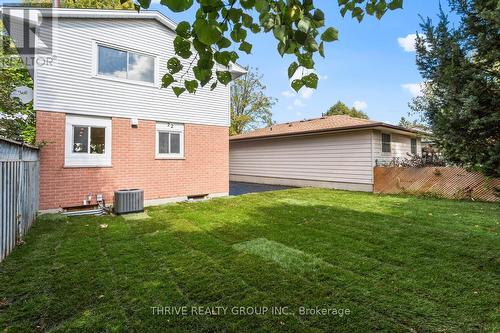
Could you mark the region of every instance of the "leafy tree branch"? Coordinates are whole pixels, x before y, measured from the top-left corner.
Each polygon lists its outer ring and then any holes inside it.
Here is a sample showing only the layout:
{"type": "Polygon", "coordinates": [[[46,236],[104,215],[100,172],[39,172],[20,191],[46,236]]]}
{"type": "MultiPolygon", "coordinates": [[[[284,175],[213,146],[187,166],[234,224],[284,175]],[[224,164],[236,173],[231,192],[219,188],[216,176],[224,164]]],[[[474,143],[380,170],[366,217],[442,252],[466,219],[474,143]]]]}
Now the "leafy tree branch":
{"type": "MultiPolygon", "coordinates": [[[[194,6],[198,7],[192,22],[183,21],[178,24],[173,44],[176,56],[169,60],[169,71],[163,78],[163,88],[171,86],[177,96],[186,91],[194,93],[199,86],[203,87],[212,81],[211,89],[215,88],[218,82],[225,85],[232,81],[230,66],[238,60],[239,54],[231,48],[250,54],[253,46],[247,39],[249,33],[272,33],[276,40],[277,51],[282,57],[287,54],[294,56],[295,60],[289,65],[288,75],[291,79],[299,67],[311,70],[315,67],[314,57],[316,53],[325,58],[324,44],[338,40],[338,29],[325,26],[325,15],[322,9],[316,7],[313,0],[229,0],[225,2],[221,0],[197,0],[195,5],[194,0],[161,0],[161,4],[175,12],[183,12],[194,6]],[[185,80],[184,75],[178,79],[173,76],[184,69],[178,57],[188,60],[193,56],[191,45],[197,53],[196,65],[192,67],[195,80],[185,80]]],[[[337,0],[343,17],[350,11],[352,17],[361,22],[365,15],[372,15],[379,19],[389,10],[402,8],[403,0],[337,0]]],[[[312,72],[291,82],[292,89],[299,91],[302,87],[317,88],[318,76],[312,72]]],[[[137,0],[136,9],[149,8],[152,0],[137,0]]]]}

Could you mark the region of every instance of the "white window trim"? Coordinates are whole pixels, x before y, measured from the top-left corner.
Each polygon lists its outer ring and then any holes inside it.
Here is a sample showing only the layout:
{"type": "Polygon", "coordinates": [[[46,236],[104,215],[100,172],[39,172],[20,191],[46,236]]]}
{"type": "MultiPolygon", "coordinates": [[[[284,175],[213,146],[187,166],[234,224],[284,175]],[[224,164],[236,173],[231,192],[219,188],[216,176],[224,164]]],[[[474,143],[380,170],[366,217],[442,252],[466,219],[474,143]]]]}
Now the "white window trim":
{"type": "Polygon", "coordinates": [[[111,167],[112,132],[112,122],[110,118],[92,117],[71,115],[67,114],[66,119],[65,148],[65,160],[64,167],[111,167]],[[105,128],[105,154],[73,153],[73,126],[84,126],[101,127],[105,128]]]}
{"type": "Polygon", "coordinates": [[[155,153],[156,159],[184,159],[184,125],[175,123],[156,123],[156,138],[155,153]],[[159,133],[180,133],[180,150],[178,154],[174,154],[170,153],[169,154],[159,153],[159,133]]]}
{"type": "Polygon", "coordinates": [[[418,155],[418,139],[416,138],[410,138],[410,152],[411,154],[415,154],[418,155]],[[415,140],[415,153],[413,153],[412,148],[412,141],[415,140]]]}
{"type": "Polygon", "coordinates": [[[382,132],[380,137],[381,141],[381,153],[387,155],[393,154],[392,153],[392,134],[388,133],[386,133],[382,132]],[[383,141],[383,135],[389,135],[389,137],[390,151],[388,152],[383,151],[384,142],[383,141]]]}
{"type": "Polygon", "coordinates": [[[158,55],[130,48],[120,46],[105,42],[96,41],[94,40],[92,44],[92,51],[93,55],[92,66],[92,76],[93,78],[106,80],[123,83],[152,87],[160,88],[159,84],[158,75],[158,70],[159,66],[158,55]],[[146,56],[153,57],[154,61],[154,81],[153,83],[135,80],[112,77],[113,76],[102,75],[98,73],[98,61],[99,59],[98,46],[108,47],[114,49],[121,51],[127,52],[127,68],[128,66],[128,53],[131,52],[137,54],[146,56]]]}

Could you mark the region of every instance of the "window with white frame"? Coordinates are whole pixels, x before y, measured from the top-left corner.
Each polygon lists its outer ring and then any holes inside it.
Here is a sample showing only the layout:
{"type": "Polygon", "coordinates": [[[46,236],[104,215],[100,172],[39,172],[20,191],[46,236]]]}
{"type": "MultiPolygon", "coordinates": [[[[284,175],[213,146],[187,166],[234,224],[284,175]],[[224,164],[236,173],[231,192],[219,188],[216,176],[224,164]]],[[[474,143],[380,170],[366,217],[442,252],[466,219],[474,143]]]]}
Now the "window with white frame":
{"type": "Polygon", "coordinates": [[[97,75],[106,76],[114,78],[150,83],[154,84],[155,72],[155,57],[134,52],[101,45],[97,45],[97,75]]]}
{"type": "Polygon", "coordinates": [[[390,134],[382,133],[382,152],[385,153],[390,153],[391,151],[391,136],[390,134]]]}
{"type": "Polygon", "coordinates": [[[111,119],[107,118],[67,115],[66,118],[65,149],[65,166],[87,166],[92,167],[107,166],[111,166],[111,119]]]}
{"type": "Polygon", "coordinates": [[[156,128],[156,158],[184,158],[184,124],[166,123],[157,123],[156,128]]]}

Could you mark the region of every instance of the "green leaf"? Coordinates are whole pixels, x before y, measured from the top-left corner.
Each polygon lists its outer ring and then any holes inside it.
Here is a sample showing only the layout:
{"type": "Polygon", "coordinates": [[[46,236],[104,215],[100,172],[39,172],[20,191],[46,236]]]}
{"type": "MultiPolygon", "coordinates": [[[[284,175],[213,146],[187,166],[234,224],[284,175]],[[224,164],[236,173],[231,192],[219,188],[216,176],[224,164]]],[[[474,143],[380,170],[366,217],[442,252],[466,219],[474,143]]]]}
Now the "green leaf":
{"type": "Polygon", "coordinates": [[[215,24],[210,24],[203,20],[196,20],[195,25],[195,31],[197,36],[200,41],[206,45],[210,45],[214,44],[220,40],[222,36],[221,29],[215,24]]]}
{"type": "Polygon", "coordinates": [[[242,13],[242,22],[245,27],[250,28],[253,22],[253,18],[249,15],[244,13],[243,15],[242,13]]]}
{"type": "Polygon", "coordinates": [[[338,0],[338,5],[341,6],[345,5],[349,0],[338,0]]]}
{"type": "Polygon", "coordinates": [[[355,7],[352,12],[352,17],[357,19],[359,23],[360,22],[361,22],[364,16],[363,10],[359,7],[355,7]]]}
{"type": "Polygon", "coordinates": [[[304,84],[306,87],[316,89],[317,87],[318,80],[318,76],[314,73],[310,73],[302,78],[302,80],[304,84]]]}
{"type": "Polygon", "coordinates": [[[319,50],[319,46],[318,45],[315,38],[311,36],[306,40],[305,47],[306,49],[311,52],[315,52],[319,50]]]}
{"type": "Polygon", "coordinates": [[[343,7],[340,12],[342,17],[344,17],[346,13],[348,10],[348,8],[347,7],[343,7]]]}
{"type": "Polygon", "coordinates": [[[286,37],[286,27],[283,25],[279,25],[281,26],[275,26],[273,29],[273,33],[276,39],[284,43],[285,43],[286,37]]]}
{"type": "Polygon", "coordinates": [[[303,87],[304,83],[302,80],[298,79],[294,80],[293,80],[291,84],[292,88],[297,92],[303,87]]]}
{"type": "Polygon", "coordinates": [[[317,28],[324,26],[325,18],[324,19],[324,14],[320,9],[316,9],[313,15],[312,27],[317,28]]]}
{"type": "Polygon", "coordinates": [[[303,53],[305,54],[300,54],[297,56],[300,65],[308,69],[313,69],[314,65],[314,62],[310,53],[303,53]]]}
{"type": "Polygon", "coordinates": [[[193,67],[193,73],[195,74],[195,78],[200,82],[200,84],[202,87],[206,85],[206,83],[208,83],[212,77],[212,71],[209,69],[203,69],[198,66],[194,66],[196,67],[193,67]]]}
{"type": "Polygon", "coordinates": [[[248,54],[250,54],[252,49],[252,44],[251,44],[247,42],[242,42],[239,47],[239,50],[246,52],[248,54]]]}
{"type": "Polygon", "coordinates": [[[161,4],[167,6],[171,11],[176,12],[180,12],[185,11],[191,7],[193,3],[193,0],[161,0],[161,4]]]}
{"type": "Polygon", "coordinates": [[[174,47],[175,53],[185,59],[189,58],[192,54],[191,49],[191,43],[180,36],[176,36],[173,43],[174,47]]]}
{"type": "Polygon", "coordinates": [[[151,0],[138,0],[139,3],[142,8],[147,9],[148,9],[151,3],[151,0]]]}
{"type": "Polygon", "coordinates": [[[259,20],[261,25],[264,29],[266,32],[271,30],[274,26],[275,25],[275,21],[274,16],[268,13],[264,13],[259,16],[259,20]]]}
{"type": "Polygon", "coordinates": [[[186,22],[187,21],[183,21],[179,23],[176,28],[176,33],[180,36],[187,39],[188,38],[192,37],[191,36],[189,31],[191,27],[190,23],[186,22]]]}
{"type": "Polygon", "coordinates": [[[205,56],[200,56],[199,60],[197,62],[197,67],[199,67],[201,69],[207,70],[211,70],[215,64],[212,58],[212,55],[209,55],[205,56]]]}
{"type": "Polygon", "coordinates": [[[220,64],[226,66],[228,66],[231,60],[231,53],[228,51],[221,51],[223,52],[216,51],[213,56],[215,61],[220,64]]]}
{"type": "Polygon", "coordinates": [[[267,13],[269,10],[269,4],[268,0],[256,0],[255,3],[255,9],[260,13],[267,13]]]}
{"type": "Polygon", "coordinates": [[[319,51],[320,56],[324,58],[325,57],[324,50],[324,42],[321,42],[319,45],[318,51],[319,51]]]}
{"type": "Polygon", "coordinates": [[[172,89],[175,95],[178,97],[185,91],[186,91],[186,88],[180,87],[172,87],[172,89]]]}
{"type": "Polygon", "coordinates": [[[196,80],[185,80],[184,84],[186,89],[189,93],[194,93],[196,90],[198,86],[198,81],[196,80]]]}
{"type": "Polygon", "coordinates": [[[254,25],[253,23],[250,27],[250,30],[254,33],[259,33],[261,29],[259,25],[254,23],[254,25]]]}
{"type": "Polygon", "coordinates": [[[373,3],[369,3],[367,4],[365,9],[367,14],[369,15],[373,15],[375,11],[375,5],[373,3]]]}
{"type": "Polygon", "coordinates": [[[175,82],[175,81],[174,77],[170,74],[166,73],[162,78],[162,88],[167,88],[171,83],[175,82]]]}
{"type": "Polygon", "coordinates": [[[297,27],[301,32],[308,33],[309,30],[311,26],[311,22],[310,18],[306,17],[304,17],[298,22],[297,27]]]}
{"type": "Polygon", "coordinates": [[[240,0],[240,4],[242,8],[247,9],[251,9],[253,8],[255,4],[255,0],[240,0]]]}
{"type": "Polygon", "coordinates": [[[232,78],[232,77],[229,71],[217,71],[216,73],[218,81],[225,85],[226,85],[231,82],[232,78]]]}
{"type": "Polygon", "coordinates": [[[167,62],[167,69],[168,69],[170,74],[175,74],[182,70],[183,66],[177,57],[171,57],[167,62]]]}
{"type": "Polygon", "coordinates": [[[299,30],[296,30],[294,36],[295,41],[302,45],[304,45],[306,41],[308,35],[305,33],[299,30]]]}
{"type": "Polygon", "coordinates": [[[228,39],[224,37],[222,37],[217,43],[217,45],[220,49],[227,48],[231,46],[231,41],[228,39]]]}
{"type": "Polygon", "coordinates": [[[294,4],[295,5],[289,6],[287,7],[285,11],[285,21],[290,22],[294,22],[300,19],[302,12],[301,14],[301,9],[298,5],[294,4]]]}
{"type": "Polygon", "coordinates": [[[286,44],[282,42],[279,42],[277,47],[278,51],[279,54],[283,57],[284,53],[285,55],[286,49],[286,44]]]}
{"type": "Polygon", "coordinates": [[[242,10],[241,9],[231,8],[230,10],[229,8],[228,15],[229,19],[235,23],[238,23],[240,19],[242,14],[242,10]]]}
{"type": "Polygon", "coordinates": [[[235,26],[230,35],[233,41],[235,42],[239,42],[244,41],[247,35],[247,31],[239,26],[235,26]]]}
{"type": "Polygon", "coordinates": [[[393,0],[388,4],[388,8],[391,10],[399,9],[403,8],[403,0],[393,0]]]}
{"type": "Polygon", "coordinates": [[[331,27],[330,27],[324,31],[321,35],[321,40],[327,42],[331,42],[337,40],[338,40],[338,32],[335,28],[331,27]]]}
{"type": "Polygon", "coordinates": [[[300,66],[296,63],[298,62],[292,62],[288,68],[288,78],[290,79],[294,75],[296,71],[299,67],[300,66]]]}

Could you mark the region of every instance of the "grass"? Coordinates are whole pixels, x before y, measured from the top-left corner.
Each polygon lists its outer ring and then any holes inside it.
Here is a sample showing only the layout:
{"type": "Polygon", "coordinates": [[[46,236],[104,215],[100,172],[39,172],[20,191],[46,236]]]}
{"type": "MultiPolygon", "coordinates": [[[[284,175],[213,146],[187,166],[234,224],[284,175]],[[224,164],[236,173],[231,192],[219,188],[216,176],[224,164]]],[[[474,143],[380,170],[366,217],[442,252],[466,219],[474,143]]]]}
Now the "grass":
{"type": "Polygon", "coordinates": [[[389,331],[494,331],[499,329],[500,251],[499,227],[500,205],[492,204],[398,196],[386,196],[320,189],[295,189],[185,204],[176,204],[149,208],[146,215],[137,215],[127,220],[122,217],[75,217],[67,219],[56,216],[41,217],[28,234],[24,245],[17,248],[0,266],[0,330],[4,332],[46,331],[111,332],[217,331],[242,332],[246,331],[357,332],[380,330],[389,331]],[[248,313],[252,308],[288,307],[285,315],[274,315],[269,311],[261,314],[243,315],[241,307],[248,313]],[[170,314],[154,314],[152,307],[186,307],[188,315],[170,314]],[[335,309],[345,314],[302,314],[301,307],[335,309]],[[191,311],[200,307],[204,315],[193,315],[191,311]],[[217,312],[217,307],[226,307],[227,313],[217,312]]]}

